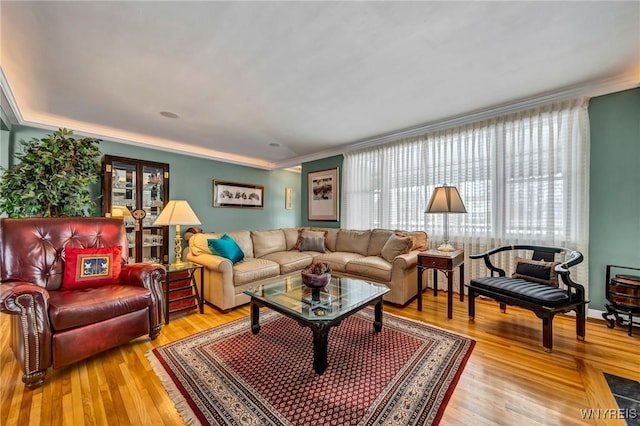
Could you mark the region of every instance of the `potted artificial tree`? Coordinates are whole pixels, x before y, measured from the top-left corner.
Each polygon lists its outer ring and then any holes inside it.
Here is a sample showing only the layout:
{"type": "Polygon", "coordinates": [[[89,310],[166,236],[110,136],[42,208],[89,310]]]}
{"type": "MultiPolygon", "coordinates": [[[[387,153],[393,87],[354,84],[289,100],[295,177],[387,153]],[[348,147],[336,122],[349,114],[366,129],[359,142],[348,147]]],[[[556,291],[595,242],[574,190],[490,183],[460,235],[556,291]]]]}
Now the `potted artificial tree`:
{"type": "Polygon", "coordinates": [[[29,141],[19,141],[23,147],[22,153],[15,155],[20,162],[5,170],[0,180],[0,212],[16,218],[29,217],[90,216],[95,214],[95,203],[90,194],[89,185],[98,181],[100,174],[100,151],[98,147],[100,140],[92,138],[74,139],[72,130],[60,129],[42,139],[33,138],[29,141]]]}

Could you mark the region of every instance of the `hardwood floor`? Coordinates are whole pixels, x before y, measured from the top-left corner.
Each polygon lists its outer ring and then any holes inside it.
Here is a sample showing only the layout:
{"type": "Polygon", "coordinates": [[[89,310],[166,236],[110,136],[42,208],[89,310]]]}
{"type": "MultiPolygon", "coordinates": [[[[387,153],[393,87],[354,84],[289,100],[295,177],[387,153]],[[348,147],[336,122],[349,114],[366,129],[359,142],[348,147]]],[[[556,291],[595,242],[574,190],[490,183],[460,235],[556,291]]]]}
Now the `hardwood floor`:
{"type": "MultiPolygon", "coordinates": [[[[631,338],[622,328],[608,329],[603,321],[588,320],[586,342],[579,342],[575,336],[575,320],[561,316],[554,321],[554,352],[544,353],[541,342],[541,321],[531,312],[508,306],[506,315],[501,313],[496,302],[477,300],[475,322],[468,322],[466,302],[454,299],[454,318],[446,319],[446,294],[441,292],[437,298],[429,290],[423,294],[423,312],[417,312],[415,300],[402,309],[385,303],[385,312],[397,314],[472,337],[478,342],[447,406],[441,425],[559,425],[588,424],[625,425],[623,420],[583,419],[581,409],[618,409],[601,372],[606,372],[640,381],[640,330],[631,338]]],[[[249,314],[248,306],[237,308],[226,314],[207,306],[204,315],[196,313],[173,319],[168,326],[164,326],[160,337],[153,342],[144,337],[67,368],[48,371],[44,386],[33,391],[26,390],[21,380],[21,372],[9,346],[8,315],[0,315],[0,425],[180,425],[185,424],[144,356],[150,349],[249,314]]]]}

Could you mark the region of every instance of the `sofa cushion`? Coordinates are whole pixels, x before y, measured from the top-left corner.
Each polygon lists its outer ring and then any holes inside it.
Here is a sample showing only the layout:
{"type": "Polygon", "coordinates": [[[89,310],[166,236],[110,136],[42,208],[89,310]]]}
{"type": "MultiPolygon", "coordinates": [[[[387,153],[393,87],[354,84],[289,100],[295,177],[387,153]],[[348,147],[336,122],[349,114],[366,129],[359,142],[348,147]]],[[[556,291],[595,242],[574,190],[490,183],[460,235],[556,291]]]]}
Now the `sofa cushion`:
{"type": "Polygon", "coordinates": [[[338,233],[336,244],[336,252],[346,252],[357,253],[363,256],[366,256],[368,252],[368,248],[371,232],[368,230],[351,230],[341,229],[338,233]]]}
{"type": "Polygon", "coordinates": [[[251,231],[251,236],[253,244],[254,257],[260,258],[273,252],[286,251],[286,240],[284,232],[280,229],[274,230],[251,231]]]}
{"type": "Polygon", "coordinates": [[[238,263],[233,266],[233,277],[234,285],[241,285],[267,278],[279,276],[280,270],[280,266],[275,262],[266,259],[246,258],[244,260],[238,263]]]}
{"type": "Polygon", "coordinates": [[[253,243],[251,237],[251,231],[240,231],[226,232],[239,246],[242,250],[244,254],[245,258],[251,258],[255,257],[253,247],[253,243]]]}
{"type": "Polygon", "coordinates": [[[299,232],[297,241],[294,247],[295,250],[300,250],[300,246],[302,242],[303,238],[307,238],[309,237],[316,238],[320,237],[324,239],[325,238],[327,233],[324,231],[313,230],[305,229],[300,229],[299,232]]]}
{"type": "Polygon", "coordinates": [[[240,261],[244,258],[244,253],[236,242],[228,235],[224,234],[221,238],[217,239],[209,239],[208,244],[210,249],[213,254],[229,259],[234,264],[240,261]]]}
{"type": "Polygon", "coordinates": [[[346,272],[379,281],[387,282],[391,281],[392,264],[379,256],[370,256],[352,260],[346,265],[346,272]]]}
{"type": "Polygon", "coordinates": [[[122,251],[122,246],[87,248],[81,248],[66,246],[63,252],[65,263],[62,284],[61,288],[65,290],[86,288],[119,283],[122,261],[121,255],[122,251]]]}
{"type": "Polygon", "coordinates": [[[330,267],[332,271],[337,272],[346,272],[346,266],[350,261],[364,257],[363,255],[357,253],[345,252],[334,252],[330,253],[319,254],[313,258],[313,262],[326,262],[330,267]]]}
{"type": "Polygon", "coordinates": [[[325,253],[325,238],[320,236],[315,237],[301,237],[298,249],[301,251],[312,251],[321,253],[325,253]]]}
{"type": "Polygon", "coordinates": [[[427,234],[423,231],[414,231],[410,232],[404,231],[396,231],[396,233],[401,234],[405,234],[411,237],[413,240],[412,250],[424,251],[427,250],[427,234]]]}
{"type": "Polygon", "coordinates": [[[336,244],[338,232],[340,231],[340,228],[314,228],[310,228],[313,230],[326,232],[325,239],[325,244],[326,248],[330,251],[336,251],[336,244]]]}
{"type": "Polygon", "coordinates": [[[151,294],[149,290],[142,287],[123,285],[109,285],[100,287],[79,290],[53,291],[49,292],[49,318],[53,329],[59,331],[84,326],[102,321],[149,307],[152,303],[151,294]]]}
{"type": "Polygon", "coordinates": [[[413,244],[413,238],[407,235],[392,234],[389,238],[385,244],[381,252],[381,257],[391,263],[396,256],[408,253],[411,249],[413,244]]]}
{"type": "Polygon", "coordinates": [[[293,250],[298,240],[299,234],[299,230],[304,228],[282,228],[282,230],[285,236],[286,246],[286,250],[293,250]]]}
{"type": "Polygon", "coordinates": [[[278,263],[280,267],[280,274],[283,275],[299,270],[301,270],[312,263],[313,258],[311,254],[292,251],[284,251],[268,254],[262,258],[268,260],[278,263]]]}
{"type": "Polygon", "coordinates": [[[375,229],[371,231],[371,234],[367,254],[369,256],[380,256],[382,249],[390,236],[394,234],[394,230],[379,229],[375,229]]]}
{"type": "Polygon", "coordinates": [[[188,241],[191,254],[195,256],[198,256],[202,254],[212,254],[210,248],[208,244],[208,239],[219,239],[224,235],[221,233],[199,233],[191,236],[188,241]]]}
{"type": "Polygon", "coordinates": [[[560,262],[552,262],[540,261],[516,257],[515,262],[514,272],[512,275],[513,278],[518,278],[537,283],[558,287],[559,285],[558,277],[555,268],[560,262]]]}

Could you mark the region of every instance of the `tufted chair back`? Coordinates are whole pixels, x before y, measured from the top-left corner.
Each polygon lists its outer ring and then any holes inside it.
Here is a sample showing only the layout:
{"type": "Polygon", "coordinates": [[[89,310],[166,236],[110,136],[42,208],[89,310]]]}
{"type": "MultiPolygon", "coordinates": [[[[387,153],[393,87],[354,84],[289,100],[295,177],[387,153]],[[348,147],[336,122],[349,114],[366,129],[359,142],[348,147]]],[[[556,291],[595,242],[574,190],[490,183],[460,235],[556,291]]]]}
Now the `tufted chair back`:
{"type": "Polygon", "coordinates": [[[63,251],[66,246],[87,248],[122,246],[123,263],[127,262],[128,245],[124,228],[122,218],[85,217],[70,217],[66,218],[41,218],[1,219],[0,224],[0,282],[23,281],[33,283],[48,290],[60,290],[64,269],[63,251]]]}

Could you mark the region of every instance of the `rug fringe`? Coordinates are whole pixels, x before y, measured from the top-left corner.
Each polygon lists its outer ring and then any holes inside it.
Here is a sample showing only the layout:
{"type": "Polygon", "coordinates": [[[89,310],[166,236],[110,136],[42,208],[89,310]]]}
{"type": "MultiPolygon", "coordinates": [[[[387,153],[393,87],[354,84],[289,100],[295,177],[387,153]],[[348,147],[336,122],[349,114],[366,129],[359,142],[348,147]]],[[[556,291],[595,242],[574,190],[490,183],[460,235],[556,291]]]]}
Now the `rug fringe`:
{"type": "Polygon", "coordinates": [[[199,420],[180,391],[177,387],[174,382],[166,371],[164,367],[152,351],[148,351],[145,355],[154,371],[159,378],[170,398],[174,403],[177,411],[187,425],[202,426],[201,422],[199,420]]]}

